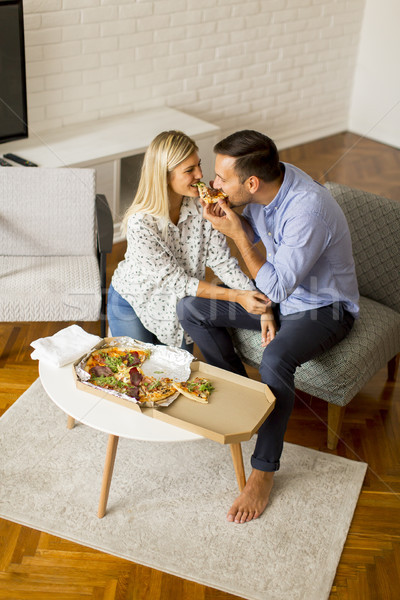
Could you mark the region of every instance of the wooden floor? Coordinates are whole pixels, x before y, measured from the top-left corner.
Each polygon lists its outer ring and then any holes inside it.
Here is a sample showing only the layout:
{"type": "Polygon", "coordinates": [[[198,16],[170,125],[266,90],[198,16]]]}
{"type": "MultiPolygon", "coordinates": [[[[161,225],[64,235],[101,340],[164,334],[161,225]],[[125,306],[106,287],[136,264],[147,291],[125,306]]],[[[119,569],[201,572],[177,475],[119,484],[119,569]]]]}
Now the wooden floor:
{"type": "MultiPolygon", "coordinates": [[[[384,369],[373,377],[347,408],[344,420],[342,438],[335,454],[367,462],[369,466],[362,491],[330,595],[330,600],[399,600],[400,593],[400,382],[386,384],[386,373],[384,369]]],[[[234,596],[104,554],[0,519],[0,600],[115,600],[238,600],[234,596]]],[[[347,184],[400,200],[400,153],[395,149],[348,133],[344,133],[286,150],[280,154],[283,160],[294,163],[322,182],[330,180],[347,184]]],[[[34,339],[54,334],[67,323],[8,323],[0,325],[0,413],[6,411],[38,376],[36,361],[30,359],[30,344],[34,339]]],[[[287,441],[326,452],[326,403],[305,397],[298,397],[286,436],[287,441]]],[[[109,275],[123,255],[124,243],[115,246],[109,265],[109,275]]],[[[99,333],[98,323],[84,324],[84,328],[93,333],[99,333]]]]}

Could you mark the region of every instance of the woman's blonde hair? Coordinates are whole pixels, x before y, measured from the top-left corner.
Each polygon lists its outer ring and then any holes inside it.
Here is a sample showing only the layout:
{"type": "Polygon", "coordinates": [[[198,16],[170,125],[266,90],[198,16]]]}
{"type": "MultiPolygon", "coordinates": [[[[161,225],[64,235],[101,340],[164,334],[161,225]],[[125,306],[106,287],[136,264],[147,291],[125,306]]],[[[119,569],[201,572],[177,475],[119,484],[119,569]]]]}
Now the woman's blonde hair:
{"type": "Polygon", "coordinates": [[[198,150],[196,143],[184,133],[180,131],[171,130],[160,133],[150,144],[145,153],[138,188],[132,204],[127,210],[123,219],[123,228],[126,230],[128,220],[131,215],[138,213],[150,214],[163,220],[165,226],[169,220],[168,175],[183,161],[187,159],[192,153],[198,150]]]}

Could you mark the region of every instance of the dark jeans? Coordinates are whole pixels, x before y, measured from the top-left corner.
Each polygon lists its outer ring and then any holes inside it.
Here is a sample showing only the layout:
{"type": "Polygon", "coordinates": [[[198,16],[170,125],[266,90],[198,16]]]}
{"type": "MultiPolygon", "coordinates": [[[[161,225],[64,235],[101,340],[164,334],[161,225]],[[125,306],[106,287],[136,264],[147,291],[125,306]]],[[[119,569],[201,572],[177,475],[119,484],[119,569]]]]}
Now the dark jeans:
{"type": "MultiPolygon", "coordinates": [[[[254,452],[251,461],[252,467],[264,471],[274,471],[279,469],[284,436],[295,398],[294,375],[297,367],[327,350],[346,336],[353,325],[354,317],[344,309],[342,303],[336,303],[324,307],[285,316],[280,314],[278,306],[274,310],[279,330],[275,338],[264,350],[259,370],[263,382],[269,386],[276,399],[275,408],[260,428],[254,452]]],[[[235,352],[231,338],[226,328],[240,328],[260,331],[260,317],[246,312],[239,304],[196,297],[186,297],[178,303],[177,311],[181,324],[199,347],[206,361],[215,366],[246,376],[245,368],[235,352]]]]}

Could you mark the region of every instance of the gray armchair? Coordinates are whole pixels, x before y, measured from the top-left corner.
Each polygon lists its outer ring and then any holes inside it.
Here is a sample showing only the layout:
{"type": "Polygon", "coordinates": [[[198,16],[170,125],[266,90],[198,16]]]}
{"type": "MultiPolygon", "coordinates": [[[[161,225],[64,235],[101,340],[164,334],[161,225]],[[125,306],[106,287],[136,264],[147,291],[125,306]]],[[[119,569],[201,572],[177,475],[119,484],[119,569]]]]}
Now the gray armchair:
{"type": "MultiPolygon", "coordinates": [[[[327,183],[326,186],[340,205],[346,216],[351,234],[360,294],[360,316],[347,338],[319,357],[304,364],[296,370],[295,383],[297,389],[328,402],[328,448],[335,449],[339,438],[345,407],[374,374],[387,364],[389,380],[395,380],[397,367],[397,355],[400,351],[400,202],[334,183],[327,183]]],[[[244,362],[257,369],[260,363],[262,352],[259,333],[246,330],[233,330],[232,335],[236,350],[244,362]]]]}
{"type": "Polygon", "coordinates": [[[113,221],[105,196],[95,193],[95,173],[94,169],[60,168],[56,169],[42,168],[13,167],[0,169],[0,318],[3,322],[26,321],[101,321],[101,335],[105,336],[106,274],[106,254],[112,251],[113,221]]]}

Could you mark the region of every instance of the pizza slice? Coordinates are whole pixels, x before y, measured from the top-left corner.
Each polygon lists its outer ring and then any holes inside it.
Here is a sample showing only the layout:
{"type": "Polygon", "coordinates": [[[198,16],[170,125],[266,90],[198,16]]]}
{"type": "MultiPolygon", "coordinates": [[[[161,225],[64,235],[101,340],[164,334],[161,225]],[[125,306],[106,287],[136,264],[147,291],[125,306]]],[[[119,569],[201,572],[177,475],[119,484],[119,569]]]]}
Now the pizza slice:
{"type": "Polygon", "coordinates": [[[209,397],[214,388],[210,381],[204,378],[196,377],[193,381],[179,382],[172,381],[172,384],[176,390],[177,390],[183,395],[195,401],[206,404],[209,400],[209,397]]]}
{"type": "Polygon", "coordinates": [[[161,402],[170,396],[176,393],[176,389],[172,386],[172,379],[166,377],[157,379],[153,377],[145,375],[139,385],[141,393],[139,397],[139,402],[150,402],[157,403],[161,402]]]}
{"type": "Polygon", "coordinates": [[[228,197],[222,190],[218,190],[211,188],[207,186],[203,182],[199,182],[193,185],[197,186],[199,192],[199,196],[202,200],[208,204],[216,203],[220,199],[225,199],[228,197]]]}

